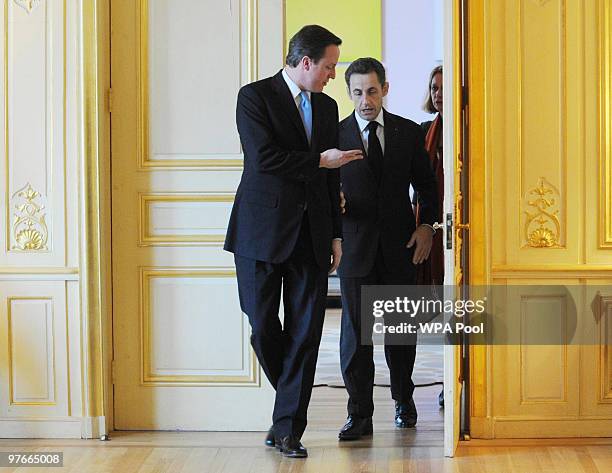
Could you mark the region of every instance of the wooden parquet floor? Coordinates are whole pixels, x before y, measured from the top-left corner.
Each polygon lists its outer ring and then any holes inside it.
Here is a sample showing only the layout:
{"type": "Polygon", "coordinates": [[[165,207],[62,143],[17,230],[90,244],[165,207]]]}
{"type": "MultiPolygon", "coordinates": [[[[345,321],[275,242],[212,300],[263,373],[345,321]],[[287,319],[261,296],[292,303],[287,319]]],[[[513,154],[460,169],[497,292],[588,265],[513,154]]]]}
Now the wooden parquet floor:
{"type": "Polygon", "coordinates": [[[298,460],[285,459],[274,450],[263,446],[264,432],[113,432],[109,442],[94,440],[0,440],[0,451],[24,450],[41,452],[64,451],[64,468],[0,468],[0,472],[101,473],[111,472],[130,473],[170,472],[175,473],[280,473],[299,472],[322,473],[382,472],[473,473],[489,472],[502,473],[612,473],[612,439],[571,439],[492,441],[473,440],[461,443],[455,458],[443,458],[443,429],[442,414],[437,405],[438,386],[416,389],[415,399],[419,412],[419,422],[416,429],[398,430],[393,426],[393,405],[387,388],[375,388],[376,411],[374,421],[375,434],[370,440],[338,444],[337,431],[344,422],[346,395],[343,389],[315,388],[310,411],[310,423],[303,440],[309,451],[309,458],[298,460]]]}

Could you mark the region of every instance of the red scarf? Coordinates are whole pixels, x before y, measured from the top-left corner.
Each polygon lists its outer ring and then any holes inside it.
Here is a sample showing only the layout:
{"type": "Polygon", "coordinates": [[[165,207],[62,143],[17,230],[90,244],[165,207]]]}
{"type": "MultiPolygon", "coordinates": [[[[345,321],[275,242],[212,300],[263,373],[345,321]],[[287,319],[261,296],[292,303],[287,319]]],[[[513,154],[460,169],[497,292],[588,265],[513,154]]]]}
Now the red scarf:
{"type": "MultiPolygon", "coordinates": [[[[442,118],[438,113],[428,130],[425,140],[425,148],[428,152],[432,167],[437,180],[439,205],[437,215],[437,220],[440,224],[443,221],[444,178],[442,152],[438,152],[438,145],[442,132],[442,118]]],[[[444,265],[443,232],[438,230],[434,235],[431,252],[429,258],[423,263],[417,267],[417,284],[442,284],[444,277],[444,265]]],[[[417,225],[420,224],[420,210],[417,203],[417,225]]]]}

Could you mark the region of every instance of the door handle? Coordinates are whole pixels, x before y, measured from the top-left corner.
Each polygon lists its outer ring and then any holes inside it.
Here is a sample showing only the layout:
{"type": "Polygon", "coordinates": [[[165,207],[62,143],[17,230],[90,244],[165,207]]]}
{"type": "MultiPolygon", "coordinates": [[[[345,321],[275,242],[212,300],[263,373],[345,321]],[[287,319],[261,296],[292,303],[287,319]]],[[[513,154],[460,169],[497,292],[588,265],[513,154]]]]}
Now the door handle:
{"type": "Polygon", "coordinates": [[[435,222],[431,225],[436,231],[440,230],[444,230],[446,235],[446,249],[452,249],[452,236],[453,218],[452,213],[446,213],[446,219],[445,223],[435,222]]]}
{"type": "MultiPolygon", "coordinates": [[[[436,230],[445,230],[446,234],[446,249],[452,249],[452,240],[453,218],[453,213],[446,213],[446,220],[444,224],[437,222],[433,222],[432,227],[436,230]]],[[[471,224],[467,223],[458,223],[454,225],[457,230],[469,230],[471,224]]]]}

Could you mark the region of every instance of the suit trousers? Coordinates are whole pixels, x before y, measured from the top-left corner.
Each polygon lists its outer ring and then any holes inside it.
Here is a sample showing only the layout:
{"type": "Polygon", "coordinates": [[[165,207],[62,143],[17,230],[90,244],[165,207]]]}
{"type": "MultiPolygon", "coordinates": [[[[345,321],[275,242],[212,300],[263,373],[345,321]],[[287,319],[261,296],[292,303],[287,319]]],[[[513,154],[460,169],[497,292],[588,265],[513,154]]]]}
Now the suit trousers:
{"type": "MultiPolygon", "coordinates": [[[[372,344],[361,344],[362,323],[361,314],[361,285],[405,285],[414,284],[414,275],[407,274],[392,274],[385,267],[381,249],[379,246],[374,266],[366,276],[355,278],[341,278],[342,315],[341,322],[340,351],[341,368],[344,381],[349,397],[347,408],[349,415],[361,417],[372,417],[374,411],[373,392],[375,369],[372,344]]],[[[391,393],[393,399],[405,404],[413,397],[414,385],[411,378],[416,356],[416,338],[414,345],[399,345],[385,344],[385,359],[390,372],[391,393]]],[[[372,314],[363,322],[372,326],[374,322],[372,314]]],[[[372,333],[371,328],[368,333],[372,333]]]]}
{"type": "Polygon", "coordinates": [[[300,439],[307,425],[307,410],[311,395],[323,326],[327,291],[327,269],[319,266],[315,260],[308,221],[308,216],[305,212],[297,242],[288,260],[277,264],[254,260],[235,255],[240,302],[243,312],[248,316],[252,331],[251,343],[264,372],[276,391],[273,419],[273,427],[277,439],[291,434],[300,439]],[[282,325],[279,317],[281,287],[283,296],[284,318],[282,325]]]}

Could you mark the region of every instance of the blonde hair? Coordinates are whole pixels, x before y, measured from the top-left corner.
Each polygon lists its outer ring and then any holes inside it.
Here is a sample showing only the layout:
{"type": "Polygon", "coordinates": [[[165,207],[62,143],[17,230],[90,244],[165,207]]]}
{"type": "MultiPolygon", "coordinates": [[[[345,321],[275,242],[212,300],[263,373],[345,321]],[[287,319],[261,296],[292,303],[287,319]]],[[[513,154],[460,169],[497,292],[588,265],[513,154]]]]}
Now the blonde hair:
{"type": "Polygon", "coordinates": [[[423,105],[423,109],[424,111],[432,114],[437,112],[432,101],[430,89],[432,80],[436,74],[443,74],[443,69],[442,64],[434,68],[429,75],[429,79],[427,87],[427,91],[423,105]]]}

